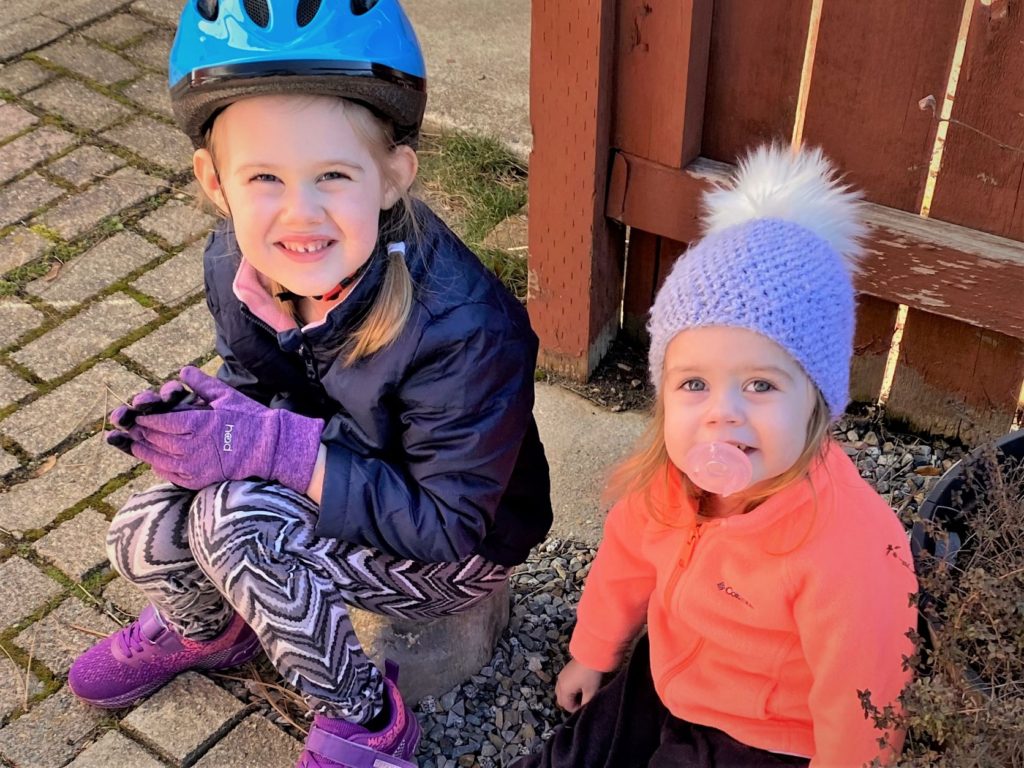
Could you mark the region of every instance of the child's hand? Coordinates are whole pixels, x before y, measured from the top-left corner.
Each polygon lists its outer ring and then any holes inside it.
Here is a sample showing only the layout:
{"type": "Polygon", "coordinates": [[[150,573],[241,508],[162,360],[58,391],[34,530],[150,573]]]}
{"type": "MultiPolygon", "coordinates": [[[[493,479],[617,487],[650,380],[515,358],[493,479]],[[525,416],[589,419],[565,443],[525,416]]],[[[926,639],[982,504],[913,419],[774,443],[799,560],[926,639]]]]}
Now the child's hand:
{"type": "Polygon", "coordinates": [[[243,395],[229,386],[193,367],[185,367],[180,374],[180,380],[194,392],[195,402],[183,411],[163,408],[133,416],[131,427],[123,429],[124,414],[118,414],[115,424],[122,427],[113,437],[126,440],[132,454],[151,465],[158,476],[185,488],[196,490],[226,480],[239,480],[251,477],[277,481],[301,493],[305,492],[315,465],[324,422],[279,409],[271,409],[243,395]]]}
{"type": "Polygon", "coordinates": [[[560,671],[555,687],[556,699],[559,706],[571,713],[577,710],[588,702],[599,689],[603,673],[588,667],[573,659],[560,671]]]}

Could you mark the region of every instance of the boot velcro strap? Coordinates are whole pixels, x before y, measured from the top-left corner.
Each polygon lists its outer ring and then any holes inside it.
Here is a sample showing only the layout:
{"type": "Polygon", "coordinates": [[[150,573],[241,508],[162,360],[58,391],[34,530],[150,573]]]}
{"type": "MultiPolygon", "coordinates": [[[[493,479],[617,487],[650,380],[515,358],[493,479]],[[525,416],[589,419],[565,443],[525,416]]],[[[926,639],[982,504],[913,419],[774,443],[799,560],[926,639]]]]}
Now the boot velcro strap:
{"type": "Polygon", "coordinates": [[[341,763],[352,768],[417,768],[416,764],[353,742],[313,725],[305,742],[306,749],[332,761],[341,763]]]}

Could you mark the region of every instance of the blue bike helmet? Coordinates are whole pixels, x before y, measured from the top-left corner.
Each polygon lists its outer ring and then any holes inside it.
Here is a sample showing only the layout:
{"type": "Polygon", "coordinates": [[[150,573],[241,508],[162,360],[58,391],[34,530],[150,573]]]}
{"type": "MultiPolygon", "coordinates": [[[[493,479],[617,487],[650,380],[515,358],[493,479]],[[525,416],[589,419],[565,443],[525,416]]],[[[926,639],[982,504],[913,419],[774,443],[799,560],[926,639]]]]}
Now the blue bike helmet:
{"type": "Polygon", "coordinates": [[[202,146],[209,123],[218,111],[241,98],[263,94],[289,93],[339,96],[362,103],[394,123],[396,142],[415,145],[426,104],[425,66],[416,35],[398,0],[186,0],[169,59],[169,82],[175,118],[197,148],[202,146]]]}

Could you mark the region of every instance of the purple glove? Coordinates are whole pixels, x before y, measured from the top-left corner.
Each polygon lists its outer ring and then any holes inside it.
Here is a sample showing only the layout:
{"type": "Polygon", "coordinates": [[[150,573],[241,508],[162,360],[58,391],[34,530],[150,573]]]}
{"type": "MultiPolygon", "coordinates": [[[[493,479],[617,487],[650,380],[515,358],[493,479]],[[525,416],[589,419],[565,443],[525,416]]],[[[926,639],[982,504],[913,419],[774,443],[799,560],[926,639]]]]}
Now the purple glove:
{"type": "Polygon", "coordinates": [[[106,433],[106,442],[131,455],[132,438],[125,430],[133,427],[138,416],[184,409],[198,405],[198,400],[178,380],[170,380],[162,385],[158,392],[146,390],[134,396],[129,405],[120,406],[110,413],[109,419],[116,429],[106,433]]]}
{"type": "Polygon", "coordinates": [[[131,453],[150,464],[155,472],[164,479],[183,487],[195,490],[226,480],[237,480],[253,477],[276,481],[300,493],[307,490],[316,463],[324,422],[280,409],[267,408],[190,365],[180,371],[180,380],[194,391],[200,401],[187,409],[136,416],[134,425],[123,431],[132,442],[131,453]]]}

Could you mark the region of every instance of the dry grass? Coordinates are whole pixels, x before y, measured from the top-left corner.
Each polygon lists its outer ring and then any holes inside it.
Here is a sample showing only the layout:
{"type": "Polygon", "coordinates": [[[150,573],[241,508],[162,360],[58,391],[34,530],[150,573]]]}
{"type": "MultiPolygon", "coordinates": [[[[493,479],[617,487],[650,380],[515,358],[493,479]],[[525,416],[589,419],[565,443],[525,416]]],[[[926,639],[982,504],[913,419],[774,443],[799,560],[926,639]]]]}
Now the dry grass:
{"type": "MultiPolygon", "coordinates": [[[[953,527],[962,527],[963,543],[953,562],[927,553],[918,562],[923,611],[930,628],[929,638],[917,638],[918,654],[912,661],[917,677],[903,694],[904,713],[881,712],[867,701],[867,708],[881,726],[897,725],[909,732],[900,765],[951,768],[1018,768],[1024,765],[1024,525],[1024,464],[1010,459],[1000,462],[991,452],[977,460],[965,460],[965,488],[968,495],[960,520],[953,520],[953,527]]],[[[950,540],[945,528],[932,521],[918,520],[934,540],[943,546],[950,540]]]]}

